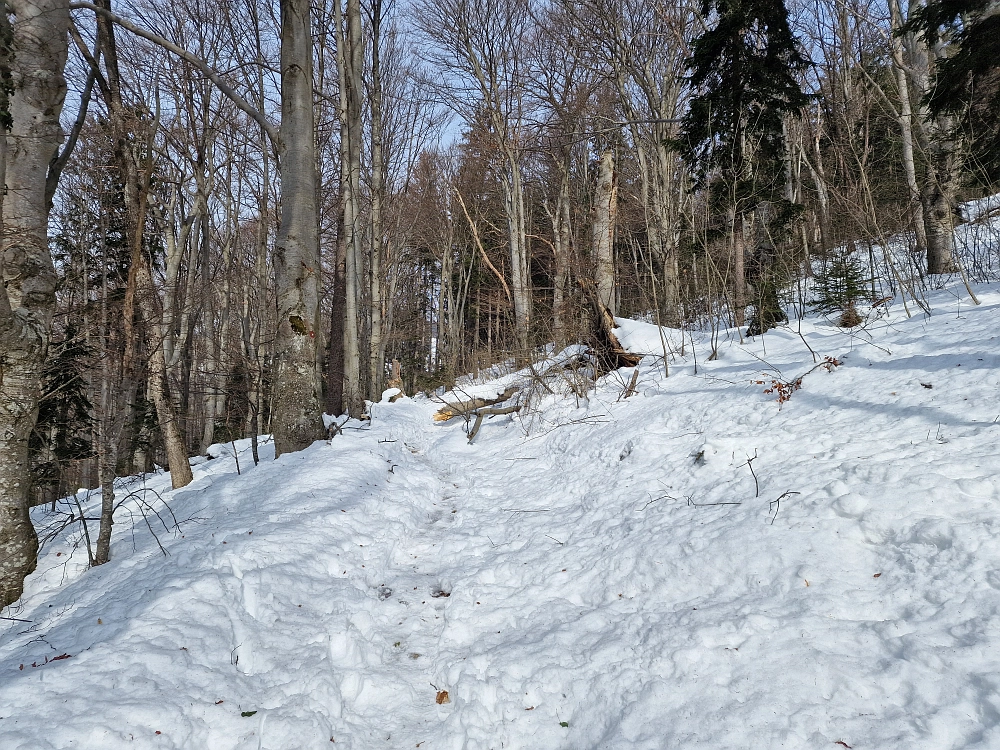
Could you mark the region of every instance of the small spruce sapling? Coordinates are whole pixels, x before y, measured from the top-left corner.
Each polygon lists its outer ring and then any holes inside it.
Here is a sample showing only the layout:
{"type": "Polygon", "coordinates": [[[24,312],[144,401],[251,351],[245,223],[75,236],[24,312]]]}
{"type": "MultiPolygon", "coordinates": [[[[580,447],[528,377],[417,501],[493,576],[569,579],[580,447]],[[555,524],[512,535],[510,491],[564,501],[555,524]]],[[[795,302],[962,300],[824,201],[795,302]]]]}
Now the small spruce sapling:
{"type": "Polygon", "coordinates": [[[866,277],[861,263],[847,248],[838,252],[815,277],[815,298],[810,306],[815,310],[828,315],[839,314],[837,325],[841,327],[854,327],[861,323],[862,319],[856,308],[858,302],[869,299],[870,279],[866,277]]]}

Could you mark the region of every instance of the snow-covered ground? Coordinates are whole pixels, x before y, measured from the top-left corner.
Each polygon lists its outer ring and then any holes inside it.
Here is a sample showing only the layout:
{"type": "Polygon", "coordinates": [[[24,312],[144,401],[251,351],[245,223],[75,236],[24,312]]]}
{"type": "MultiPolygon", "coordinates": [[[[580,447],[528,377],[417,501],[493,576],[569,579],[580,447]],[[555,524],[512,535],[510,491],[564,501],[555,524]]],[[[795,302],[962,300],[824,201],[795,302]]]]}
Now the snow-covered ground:
{"type": "MultiPolygon", "coordinates": [[[[131,481],[149,503],[145,520],[134,498],[120,511],[110,564],[88,571],[77,524],[46,544],[22,602],[0,621],[0,748],[7,750],[154,748],[554,749],[803,748],[1000,748],[1000,285],[978,287],[982,305],[974,308],[960,285],[930,294],[934,316],[906,318],[899,303],[863,331],[844,332],[815,317],[744,343],[724,339],[714,362],[706,339],[671,362],[669,379],[655,356],[643,360],[634,397],[621,398],[632,371],[611,374],[585,400],[565,391],[533,399],[532,413],[490,419],[470,446],[460,419],[436,425],[432,400],[412,399],[374,406],[371,426],[350,423],[342,436],[253,468],[243,442],[239,475],[230,451],[195,467],[195,484],[172,493],[165,475],[131,481]],[[780,409],[772,380],[790,384],[811,369],[780,409]]],[[[662,352],[656,328],[623,321],[622,340],[639,351],[662,352]]],[[[40,528],[60,520],[37,509],[40,528]]],[[[476,386],[499,393],[507,382],[476,386]]]]}

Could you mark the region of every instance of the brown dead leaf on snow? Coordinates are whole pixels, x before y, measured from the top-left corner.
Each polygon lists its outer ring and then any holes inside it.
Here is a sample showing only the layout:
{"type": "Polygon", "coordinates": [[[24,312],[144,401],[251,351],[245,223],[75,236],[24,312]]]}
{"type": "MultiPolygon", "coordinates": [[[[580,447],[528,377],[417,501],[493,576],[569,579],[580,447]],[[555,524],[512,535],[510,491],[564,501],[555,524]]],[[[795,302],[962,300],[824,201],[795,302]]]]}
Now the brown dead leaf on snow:
{"type": "Polygon", "coordinates": [[[877,573],[873,575],[873,578],[877,579],[878,578],[883,574],[881,573],[877,573]]]}
{"type": "Polygon", "coordinates": [[[450,703],[450,699],[448,691],[444,690],[439,690],[436,695],[436,703],[440,705],[450,703]]]}
{"type": "Polygon", "coordinates": [[[851,750],[852,746],[848,745],[846,742],[837,740],[834,744],[842,746],[851,750]]]}

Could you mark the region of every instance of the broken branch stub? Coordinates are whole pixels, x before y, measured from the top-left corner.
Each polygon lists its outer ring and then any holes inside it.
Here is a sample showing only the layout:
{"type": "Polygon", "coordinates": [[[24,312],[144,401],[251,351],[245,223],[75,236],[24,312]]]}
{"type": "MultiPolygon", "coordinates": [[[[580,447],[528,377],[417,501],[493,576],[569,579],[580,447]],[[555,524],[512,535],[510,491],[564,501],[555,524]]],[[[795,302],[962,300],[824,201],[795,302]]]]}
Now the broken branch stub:
{"type": "Polygon", "coordinates": [[[476,410],[476,420],[472,429],[469,433],[468,440],[469,444],[473,441],[481,427],[483,420],[485,416],[491,416],[511,414],[517,412],[522,408],[523,404],[515,404],[515,405],[504,407],[493,407],[485,406],[476,410]]]}

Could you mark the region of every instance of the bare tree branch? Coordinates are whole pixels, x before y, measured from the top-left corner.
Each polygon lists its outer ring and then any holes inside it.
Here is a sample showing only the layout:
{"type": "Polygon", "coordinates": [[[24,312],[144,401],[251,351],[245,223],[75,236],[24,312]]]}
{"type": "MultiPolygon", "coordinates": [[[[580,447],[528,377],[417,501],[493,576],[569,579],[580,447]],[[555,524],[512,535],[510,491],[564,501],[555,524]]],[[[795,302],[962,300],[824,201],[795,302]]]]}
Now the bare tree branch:
{"type": "Polygon", "coordinates": [[[283,144],[278,132],[265,116],[223,80],[221,76],[199,57],[158,35],[134,24],[126,19],[89,2],[71,2],[70,10],[90,10],[97,14],[102,15],[121,27],[164,48],[195,66],[211,80],[226,97],[262,127],[277,151],[283,152],[283,144]]]}

